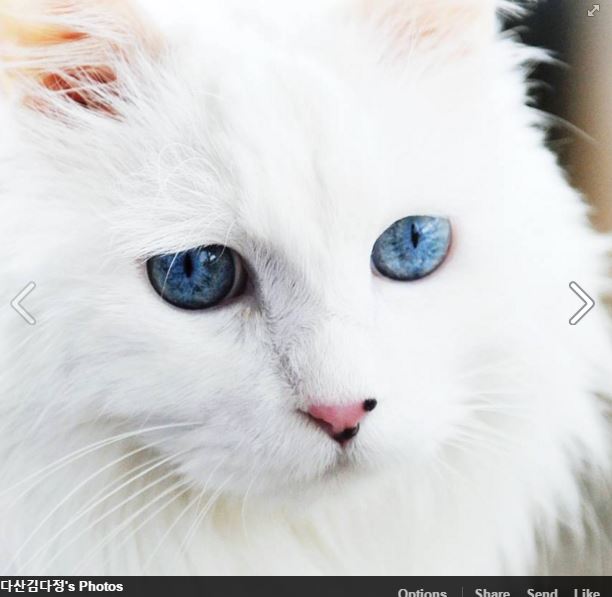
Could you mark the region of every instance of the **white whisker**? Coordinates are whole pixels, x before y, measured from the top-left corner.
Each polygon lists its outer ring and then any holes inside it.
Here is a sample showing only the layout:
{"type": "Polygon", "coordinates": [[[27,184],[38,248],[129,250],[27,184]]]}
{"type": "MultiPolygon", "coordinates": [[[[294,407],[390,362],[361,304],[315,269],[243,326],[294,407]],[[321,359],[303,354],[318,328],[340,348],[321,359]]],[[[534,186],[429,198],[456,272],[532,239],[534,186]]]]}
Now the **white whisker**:
{"type": "Polygon", "coordinates": [[[203,509],[197,517],[195,522],[179,548],[177,555],[183,554],[187,555],[190,546],[200,526],[221,495],[223,490],[232,479],[234,475],[230,475],[217,489],[208,500],[203,509]]]}
{"type": "Polygon", "coordinates": [[[188,503],[182,511],[175,519],[165,532],[157,544],[148,557],[142,569],[144,573],[150,567],[153,562],[155,557],[170,535],[177,525],[183,518],[191,508],[200,502],[204,494],[204,490],[203,490],[190,501],[188,503]]]}
{"type": "MultiPolygon", "coordinates": [[[[97,499],[94,498],[93,503],[90,502],[86,505],[67,523],[62,527],[42,546],[31,556],[26,565],[35,560],[38,555],[42,553],[57,539],[67,530],[102,503],[135,481],[172,460],[175,456],[170,456],[161,459],[157,462],[136,475],[131,476],[129,479],[97,499]]],[[[123,460],[137,453],[149,448],[150,446],[145,447],[135,450],[105,466],[80,484],[61,501],[37,527],[30,536],[30,539],[57,510],[73,495],[82,487],[105,470],[123,460]]],[[[23,545],[19,553],[23,550],[23,545]]]]}
{"type": "MultiPolygon", "coordinates": [[[[40,530],[61,508],[65,504],[79,491],[89,483],[108,469],[133,456],[149,448],[149,446],[144,446],[127,453],[100,468],[79,483],[61,499],[59,503],[50,510],[36,526],[31,532],[16,552],[13,559],[9,565],[9,569],[16,563],[26,547],[30,544],[31,541],[40,530]]],[[[38,554],[40,550],[32,556],[33,560],[38,554]]],[[[51,541],[57,536],[55,534],[51,541]]],[[[77,516],[76,520],[80,519],[77,516]]],[[[63,530],[58,533],[61,534],[63,530]]]]}
{"type": "MultiPolygon", "coordinates": [[[[63,553],[80,538],[101,522],[118,510],[134,500],[145,492],[174,475],[176,475],[176,471],[172,470],[171,471],[149,483],[98,517],[86,527],[76,534],[71,541],[65,544],[56,552],[48,563],[50,565],[63,553]]],[[[167,462],[188,452],[188,449],[167,458],[167,462]]],[[[72,526],[72,521],[66,526],[72,526]]],[[[31,558],[28,563],[30,563],[31,558]]]]}
{"type": "MultiPolygon", "coordinates": [[[[0,498],[18,487],[34,479],[39,482],[53,473],[67,465],[98,450],[123,440],[130,439],[139,435],[168,429],[194,426],[198,425],[193,423],[176,423],[174,424],[162,425],[129,432],[122,433],[91,444],[82,448],[77,449],[22,479],[10,487],[0,491],[0,498]]],[[[17,499],[22,498],[30,489],[19,495],[17,499]]]]}
{"type": "MultiPolygon", "coordinates": [[[[111,541],[126,527],[148,509],[167,495],[175,491],[182,486],[189,484],[189,481],[181,480],[171,486],[165,490],[139,509],[125,520],[91,550],[89,554],[79,562],[77,564],[73,573],[76,575],[85,564],[111,541]]],[[[187,487],[184,491],[172,497],[172,499],[165,503],[161,509],[154,514],[157,514],[171,503],[173,502],[190,489],[187,487]]],[[[168,476],[160,478],[155,484],[164,480],[168,476]]]]}
{"type": "Polygon", "coordinates": [[[250,538],[246,527],[247,511],[247,502],[250,495],[250,492],[255,484],[256,478],[254,475],[248,485],[244,495],[242,499],[241,510],[241,520],[245,537],[248,542],[250,538]]]}

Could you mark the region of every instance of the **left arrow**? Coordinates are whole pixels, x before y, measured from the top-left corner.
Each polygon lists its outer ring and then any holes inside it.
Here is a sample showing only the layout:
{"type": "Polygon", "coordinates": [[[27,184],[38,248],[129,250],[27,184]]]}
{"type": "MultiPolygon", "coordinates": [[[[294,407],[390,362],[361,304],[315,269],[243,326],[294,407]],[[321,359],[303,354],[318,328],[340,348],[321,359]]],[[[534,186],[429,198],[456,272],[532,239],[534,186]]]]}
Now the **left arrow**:
{"type": "Polygon", "coordinates": [[[22,306],[22,302],[36,289],[36,285],[34,282],[30,282],[10,303],[12,308],[30,325],[36,325],[36,319],[22,306]]]}

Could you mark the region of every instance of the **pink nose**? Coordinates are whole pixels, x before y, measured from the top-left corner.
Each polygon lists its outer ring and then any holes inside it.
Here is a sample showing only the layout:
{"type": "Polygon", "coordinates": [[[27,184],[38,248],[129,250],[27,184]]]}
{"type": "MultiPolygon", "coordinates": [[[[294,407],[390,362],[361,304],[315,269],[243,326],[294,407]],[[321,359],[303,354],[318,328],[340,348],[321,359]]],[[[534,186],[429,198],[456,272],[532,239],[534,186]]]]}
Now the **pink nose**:
{"type": "Polygon", "coordinates": [[[366,414],[376,408],[377,402],[374,398],[342,405],[315,405],[309,408],[308,413],[332,438],[341,443],[343,443],[354,437],[359,432],[359,424],[366,414]]]}

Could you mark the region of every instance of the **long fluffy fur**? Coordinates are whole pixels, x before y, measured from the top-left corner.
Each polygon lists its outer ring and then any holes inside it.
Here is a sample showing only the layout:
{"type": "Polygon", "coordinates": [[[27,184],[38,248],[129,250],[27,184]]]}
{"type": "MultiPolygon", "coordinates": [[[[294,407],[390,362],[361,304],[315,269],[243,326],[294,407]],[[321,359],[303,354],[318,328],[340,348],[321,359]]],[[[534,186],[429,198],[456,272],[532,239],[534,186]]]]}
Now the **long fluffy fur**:
{"type": "MultiPolygon", "coordinates": [[[[35,2],[27,19],[13,11],[10,23],[39,23],[83,35],[41,45],[6,32],[0,50],[7,91],[0,113],[0,234],[4,256],[0,268],[4,291],[16,294],[31,278],[39,286],[27,301],[39,324],[29,329],[9,308],[0,312],[0,456],[0,573],[24,574],[225,574],[248,573],[313,574],[526,574],[543,565],[542,554],[557,552],[562,533],[578,544],[586,539],[584,519],[592,520],[585,479],[600,492],[609,476],[609,429],[605,417],[612,359],[608,317],[600,306],[574,328],[566,322],[577,304],[566,286],[574,278],[598,298],[607,291],[607,240],[588,225],[586,208],[544,146],[540,117],[527,107],[523,66],[540,55],[495,32],[483,35],[444,21],[445,11],[426,12],[427,2],[391,2],[389,12],[370,14],[360,2],[186,2],[178,12],[166,2],[142,3],[146,21],[131,13],[115,17],[110,4],[35,2]],[[232,307],[198,315],[179,312],[162,303],[148,286],[142,262],[149,256],[215,243],[228,244],[245,255],[257,285],[232,307]],[[367,261],[375,237],[400,216],[426,213],[450,216],[456,233],[452,255],[435,276],[410,286],[373,278],[367,261]],[[339,401],[374,394],[380,403],[346,454],[295,412],[316,395],[339,401]],[[49,72],[65,78],[67,90],[43,84],[49,72]],[[103,81],[89,73],[92,65],[114,74],[103,81]]],[[[492,2],[449,0],[449,14],[468,6],[493,22],[492,2]]]]}

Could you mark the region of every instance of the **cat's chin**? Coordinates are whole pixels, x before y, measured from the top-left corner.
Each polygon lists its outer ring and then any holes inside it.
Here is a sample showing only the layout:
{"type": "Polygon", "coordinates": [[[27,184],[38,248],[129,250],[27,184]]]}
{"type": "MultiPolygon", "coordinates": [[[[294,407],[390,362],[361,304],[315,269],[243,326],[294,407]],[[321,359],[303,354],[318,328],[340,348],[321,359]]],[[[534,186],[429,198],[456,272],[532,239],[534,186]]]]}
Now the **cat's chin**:
{"type": "Polygon", "coordinates": [[[362,487],[376,485],[373,481],[382,474],[382,471],[363,463],[344,458],[339,460],[336,464],[330,467],[322,474],[304,481],[262,484],[257,487],[253,485],[245,490],[237,488],[233,491],[226,493],[227,498],[240,500],[249,499],[260,503],[273,509],[280,507],[293,508],[301,508],[306,504],[311,504],[321,500],[325,501],[337,497],[341,499],[348,493],[352,493],[362,487]]]}
{"type": "Polygon", "coordinates": [[[363,448],[357,443],[348,447],[340,448],[329,439],[329,444],[308,465],[286,462],[282,472],[263,471],[259,474],[252,473],[241,475],[227,476],[223,477],[223,473],[211,475],[204,467],[192,466],[182,467],[182,473],[200,490],[215,492],[230,499],[260,498],[272,504],[282,504],[301,503],[348,489],[352,485],[370,481],[380,473],[380,468],[374,466],[370,460],[364,457],[363,448]]]}

